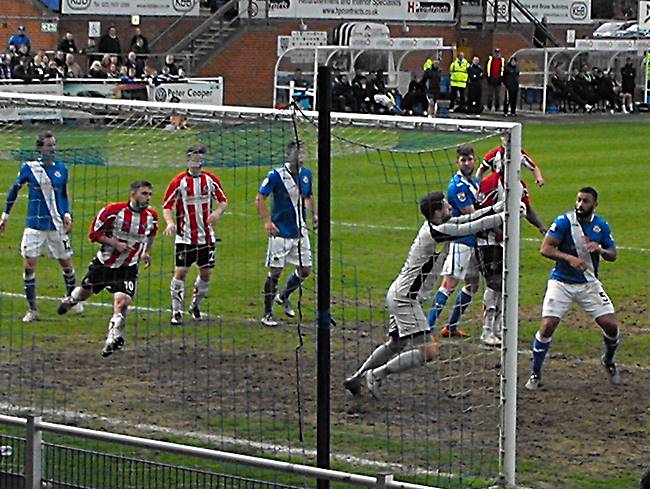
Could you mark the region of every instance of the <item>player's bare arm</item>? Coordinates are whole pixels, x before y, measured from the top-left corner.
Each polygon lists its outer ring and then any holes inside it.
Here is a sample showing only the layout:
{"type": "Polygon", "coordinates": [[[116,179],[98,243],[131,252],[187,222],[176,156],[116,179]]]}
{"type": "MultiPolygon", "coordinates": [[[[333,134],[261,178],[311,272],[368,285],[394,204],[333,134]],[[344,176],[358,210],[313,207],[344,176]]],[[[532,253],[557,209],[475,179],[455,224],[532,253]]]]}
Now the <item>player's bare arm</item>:
{"type": "Polygon", "coordinates": [[[605,261],[614,262],[617,258],[617,249],[615,245],[608,248],[604,248],[601,244],[593,241],[587,241],[586,244],[587,251],[590,253],[598,252],[605,261]]]}
{"type": "Polygon", "coordinates": [[[540,187],[541,187],[545,184],[544,178],[541,171],[536,165],[532,170],[535,178],[536,184],[540,187]]]}
{"type": "Polygon", "coordinates": [[[164,232],[164,236],[174,236],[176,233],[176,225],[173,218],[173,213],[171,209],[163,209],[163,217],[165,221],[166,225],[164,232]]]}
{"type": "Polygon", "coordinates": [[[529,205],[530,206],[526,206],[526,212],[525,216],[528,221],[539,230],[542,235],[546,234],[547,229],[545,225],[539,216],[533,208],[529,205]]]}
{"type": "Polygon", "coordinates": [[[146,242],[145,247],[142,253],[141,259],[144,265],[145,269],[150,267],[152,261],[151,252],[155,238],[155,236],[151,235],[146,238],[146,242]]]}
{"type": "Polygon", "coordinates": [[[208,225],[212,226],[218,222],[225,211],[228,205],[226,201],[222,202],[218,202],[214,211],[209,214],[208,219],[208,225]]]}
{"type": "Polygon", "coordinates": [[[315,200],[312,196],[305,198],[305,202],[308,209],[311,213],[312,214],[312,218],[313,228],[316,229],[318,228],[318,217],[315,200]]]}
{"type": "Polygon", "coordinates": [[[542,243],[540,251],[541,255],[552,260],[563,260],[573,267],[582,272],[587,271],[587,266],[585,262],[576,256],[565,253],[559,250],[560,240],[547,235],[542,243]]]}
{"type": "Polygon", "coordinates": [[[266,196],[260,193],[256,197],[256,204],[258,212],[263,221],[266,231],[269,236],[276,236],[279,234],[279,230],[275,224],[272,221],[267,209],[266,204],[266,196]]]}

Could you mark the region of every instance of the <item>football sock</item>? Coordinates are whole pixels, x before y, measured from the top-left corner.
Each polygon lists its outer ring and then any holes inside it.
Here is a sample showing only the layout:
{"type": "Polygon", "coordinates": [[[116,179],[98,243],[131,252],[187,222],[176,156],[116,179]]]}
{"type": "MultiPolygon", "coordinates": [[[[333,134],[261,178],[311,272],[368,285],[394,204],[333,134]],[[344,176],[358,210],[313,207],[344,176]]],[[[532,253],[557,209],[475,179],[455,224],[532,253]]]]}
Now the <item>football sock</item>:
{"type": "Polygon", "coordinates": [[[434,301],[433,305],[428,314],[428,322],[429,326],[434,326],[440,314],[447,302],[449,297],[449,293],[447,289],[440,288],[434,297],[434,301]]]}
{"type": "Polygon", "coordinates": [[[268,274],[266,281],[264,285],[264,314],[266,315],[272,313],[272,309],[273,301],[277,288],[278,282],[278,277],[274,277],[268,274]]]}
{"type": "Polygon", "coordinates": [[[387,363],[385,365],[373,370],[373,375],[378,379],[382,379],[391,374],[403,372],[420,366],[424,364],[424,358],[418,349],[413,349],[403,353],[392,359],[387,363]]]}
{"type": "Polygon", "coordinates": [[[355,373],[352,377],[359,377],[366,371],[383,365],[391,359],[395,354],[394,350],[392,350],[387,344],[382,344],[376,348],[373,352],[365,361],[362,365],[355,373]]]}
{"type": "Polygon", "coordinates": [[[484,312],[483,310],[483,330],[486,331],[492,332],[496,334],[498,329],[495,323],[500,300],[500,293],[486,286],[483,297],[484,312]]]}
{"type": "Polygon", "coordinates": [[[32,269],[25,269],[23,276],[24,282],[24,290],[26,299],[30,310],[37,310],[36,299],[36,280],[35,271],[32,269]]]}
{"type": "Polygon", "coordinates": [[[209,288],[209,282],[205,281],[198,275],[194,284],[194,290],[192,302],[198,306],[205,297],[207,297],[209,288]]]}
{"type": "Polygon", "coordinates": [[[185,285],[184,281],[172,278],[170,286],[171,301],[172,309],[175,312],[183,310],[184,301],[185,285]]]}
{"type": "Polygon", "coordinates": [[[471,302],[473,295],[469,291],[468,287],[464,287],[458,295],[450,316],[449,321],[449,330],[452,331],[456,330],[460,321],[461,316],[467,308],[471,302]]]}
{"type": "Polygon", "coordinates": [[[280,295],[281,299],[285,300],[296,290],[301,286],[302,280],[295,270],[291,275],[287,281],[284,291],[282,291],[280,295]]]}
{"type": "Polygon", "coordinates": [[[125,319],[123,315],[119,313],[114,313],[109,322],[109,337],[116,338],[122,336],[124,332],[125,323],[125,319]]]}
{"type": "Polygon", "coordinates": [[[537,332],[534,339],[533,346],[533,363],[532,370],[534,375],[540,376],[543,362],[548,351],[551,343],[551,338],[545,338],[541,336],[539,332],[537,332]]]}
{"type": "Polygon", "coordinates": [[[609,365],[609,364],[613,363],[613,358],[619,343],[619,337],[618,330],[615,337],[611,337],[603,333],[603,339],[605,347],[605,351],[604,362],[609,365]]]}
{"type": "Polygon", "coordinates": [[[66,296],[69,296],[75,288],[76,280],[76,276],[74,268],[70,267],[71,268],[63,268],[62,271],[66,292],[66,296]]]}

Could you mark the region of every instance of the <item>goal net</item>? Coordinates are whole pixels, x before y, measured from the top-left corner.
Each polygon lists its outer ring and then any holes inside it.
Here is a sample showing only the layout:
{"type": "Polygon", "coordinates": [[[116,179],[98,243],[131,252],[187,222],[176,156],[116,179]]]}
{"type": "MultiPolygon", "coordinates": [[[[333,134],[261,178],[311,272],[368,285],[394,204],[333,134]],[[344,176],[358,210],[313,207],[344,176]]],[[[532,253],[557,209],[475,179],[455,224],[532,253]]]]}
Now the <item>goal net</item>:
{"type": "MultiPolygon", "coordinates": [[[[315,457],[315,334],[316,234],[308,218],[314,269],[290,298],[297,316],[289,319],[277,303],[272,308],[277,327],[262,326],[268,236],[255,204],[258,191],[270,170],[284,165],[287,143],[298,136],[306,148],[306,165],[318,180],[316,112],[201,106],[0,93],[0,190],[5,201],[23,162],[38,161],[37,138],[49,130],[58,140],[55,160],[67,166],[69,199],[73,225],[70,241],[78,286],[100,246],[89,240],[89,228],[100,210],[110,203],[129,201],[131,182],[145,179],[153,184],[152,208],[158,212],[160,228],[151,251],[151,267],[140,267],[134,300],[126,315],[124,349],[104,359],[101,354],[112,315],[112,295],[104,289],[86,301],[83,314],[56,315],[66,291],[61,268],[44,247],[34,273],[39,321],[23,322],[27,307],[20,246],[31,196],[26,186],[20,190],[0,242],[3,283],[0,298],[1,411],[38,413],[47,418],[129,433],[150,432],[155,436],[174,436],[232,450],[309,462],[315,457]],[[187,170],[187,148],[205,145],[203,169],[217,176],[228,199],[227,211],[215,225],[216,261],[198,322],[186,312],[197,277],[197,267],[192,265],[185,280],[185,307],[181,325],[171,325],[171,281],[177,259],[173,237],[164,234],[163,194],[174,177],[187,170]]],[[[332,463],[349,470],[399,473],[402,478],[437,487],[487,487],[503,475],[514,478],[514,427],[516,388],[516,307],[505,305],[504,348],[485,348],[481,343],[483,287],[462,316],[461,327],[470,337],[445,339],[433,362],[394,377],[382,387],[381,400],[374,399],[363,385],[359,396],[350,396],[342,383],[387,336],[389,319],[385,303],[387,290],[401,268],[423,220],[419,210],[419,199],[430,191],[446,191],[457,168],[457,146],[473,145],[477,169],[483,155],[504,140],[506,155],[519,153],[520,126],[487,122],[334,114],[332,120],[332,315],[337,324],[332,331],[331,384],[332,463]]],[[[505,296],[516,306],[517,282],[519,191],[518,162],[506,170],[506,274],[505,296]]],[[[453,307],[454,295],[433,329],[437,338],[453,307]]],[[[289,263],[280,277],[277,291],[283,290],[295,267],[289,263]]],[[[437,279],[422,304],[426,315],[440,283],[437,279]]]]}

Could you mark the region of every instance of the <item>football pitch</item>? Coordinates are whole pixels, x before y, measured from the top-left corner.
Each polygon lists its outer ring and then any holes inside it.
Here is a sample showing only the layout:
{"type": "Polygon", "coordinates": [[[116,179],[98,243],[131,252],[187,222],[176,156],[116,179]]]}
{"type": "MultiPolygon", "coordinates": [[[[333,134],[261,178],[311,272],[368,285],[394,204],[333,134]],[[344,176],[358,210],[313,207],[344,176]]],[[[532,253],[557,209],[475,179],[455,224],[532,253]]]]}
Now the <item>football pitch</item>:
{"type": "MultiPolygon", "coordinates": [[[[11,215],[6,235],[0,238],[0,390],[4,403],[61,416],[64,410],[121,419],[112,429],[128,433],[129,424],[145,423],[187,431],[208,432],[250,441],[239,449],[255,453],[254,441],[291,448],[298,454],[314,447],[315,360],[314,335],[315,301],[313,274],[304,284],[301,325],[289,319],[273,330],[260,326],[266,238],[253,201],[270,164],[209,168],[221,178],[230,205],[218,227],[217,263],[205,309],[211,321],[172,328],[169,324],[169,283],[173,266],[173,242],[160,231],[154,247],[152,268],[141,272],[135,310],[129,315],[126,350],[105,360],[99,357],[110,312],[108,293],[94,297],[82,316],[56,316],[57,301],[63,294],[63,282],[56,262],[42,258],[36,271],[41,321],[24,325],[20,249],[27,192],[24,188],[11,215]]],[[[538,254],[542,236],[522,221],[520,293],[518,436],[518,483],[534,488],[599,489],[634,488],[650,457],[650,356],[650,312],[650,228],[642,215],[646,199],[641,186],[650,179],[647,121],[573,123],[525,122],[522,143],[543,170],[546,184],[539,189],[524,169],[534,207],[546,223],[573,207],[578,188],[593,185],[601,195],[597,212],[609,221],[620,252],[616,263],[601,263],[601,281],[617,308],[623,336],[616,359],[622,367],[623,385],[610,386],[599,364],[602,339],[597,326],[575,307],[556,332],[544,372],[546,388],[532,394],[523,389],[531,358],[526,355],[537,327],[545,285],[552,263],[538,254]]],[[[384,402],[353,403],[343,394],[341,382],[385,335],[384,294],[403,263],[419,224],[415,199],[430,190],[444,190],[454,169],[448,158],[410,170],[361,153],[333,158],[332,205],[333,319],[332,410],[332,450],[367,459],[380,459],[403,467],[426,464],[426,458],[442,453],[451,472],[466,464],[445,450],[452,440],[425,439],[435,447],[422,451],[424,425],[398,422],[421,408],[417,404],[395,406],[404,396],[392,390],[384,402]]],[[[124,155],[111,154],[122,165],[71,165],[69,186],[75,222],[72,241],[79,280],[97,248],[87,240],[87,230],[95,213],[108,202],[127,200],[129,182],[143,177],[154,184],[154,203],[162,221],[161,199],[168,183],[183,167],[183,145],[157,141],[157,131],[141,131],[124,155]],[[148,165],[148,155],[163,152],[177,165],[148,165]]],[[[493,404],[486,412],[467,414],[480,425],[475,446],[459,453],[481,453],[486,458],[478,471],[468,468],[467,487],[479,487],[495,473],[499,439],[494,436],[489,454],[484,449],[498,429],[493,404]]],[[[28,129],[0,152],[0,190],[3,200],[19,168],[11,150],[31,147],[37,129],[28,129]]],[[[100,131],[84,135],[71,128],[58,133],[61,150],[80,146],[101,148],[105,138],[100,131]]],[[[464,328],[478,338],[481,320],[479,294],[463,319],[464,328]]],[[[457,488],[460,481],[437,476],[415,476],[404,469],[404,478],[457,488]]],[[[499,143],[494,137],[475,142],[478,156],[499,143]]],[[[449,396],[450,416],[464,417],[463,404],[449,396]]],[[[373,473],[370,468],[335,459],[333,466],[373,473]]],[[[433,380],[418,382],[418,373],[407,378],[412,389],[427,389],[433,380]]],[[[498,363],[498,352],[488,352],[482,365],[498,363]]],[[[317,172],[313,140],[308,166],[317,172]]],[[[85,424],[111,429],[98,418],[85,424]]],[[[250,142],[244,138],[231,142],[242,147],[250,142]]],[[[190,293],[194,272],[186,282],[190,293]]]]}

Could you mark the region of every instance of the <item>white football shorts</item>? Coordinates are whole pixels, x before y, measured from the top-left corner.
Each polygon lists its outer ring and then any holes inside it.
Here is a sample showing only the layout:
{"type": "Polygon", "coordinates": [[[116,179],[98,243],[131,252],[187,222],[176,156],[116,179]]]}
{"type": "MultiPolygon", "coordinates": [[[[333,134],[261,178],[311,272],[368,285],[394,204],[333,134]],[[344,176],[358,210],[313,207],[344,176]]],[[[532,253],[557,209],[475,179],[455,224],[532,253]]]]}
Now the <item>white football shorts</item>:
{"type": "Polygon", "coordinates": [[[614,314],[615,310],[611,300],[604,290],[600,282],[589,282],[582,284],[567,283],[551,279],[548,282],[542,308],[542,317],[546,317],[550,316],[562,319],[568,311],[572,303],[578,304],[586,314],[594,320],[606,314],[614,314]]]}
{"type": "Polygon", "coordinates": [[[428,332],[430,327],[421,305],[419,301],[397,295],[393,284],[387,292],[386,301],[389,313],[389,333],[397,331],[400,338],[423,332],[428,332]]]}
{"type": "Polygon", "coordinates": [[[49,258],[62,259],[70,259],[73,254],[69,236],[62,230],[40,230],[29,228],[25,228],[22,239],[21,246],[21,255],[25,258],[36,258],[41,256],[43,247],[47,242],[48,254],[49,258]]]}
{"type": "Polygon", "coordinates": [[[466,277],[475,277],[479,275],[478,262],[475,251],[475,248],[462,243],[452,242],[450,246],[449,251],[442,268],[441,273],[442,277],[451,277],[458,280],[462,280],[466,277]]]}
{"type": "Polygon", "coordinates": [[[266,264],[267,267],[284,268],[287,263],[297,266],[312,267],[312,260],[310,242],[307,232],[305,230],[303,238],[295,238],[269,237],[266,264]]]}

